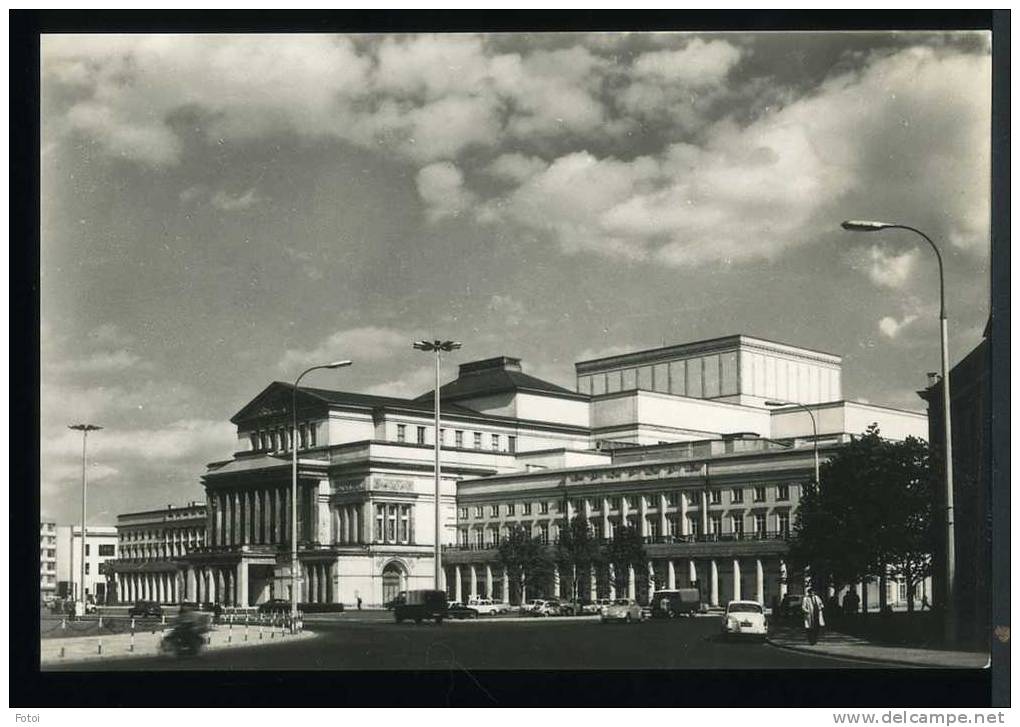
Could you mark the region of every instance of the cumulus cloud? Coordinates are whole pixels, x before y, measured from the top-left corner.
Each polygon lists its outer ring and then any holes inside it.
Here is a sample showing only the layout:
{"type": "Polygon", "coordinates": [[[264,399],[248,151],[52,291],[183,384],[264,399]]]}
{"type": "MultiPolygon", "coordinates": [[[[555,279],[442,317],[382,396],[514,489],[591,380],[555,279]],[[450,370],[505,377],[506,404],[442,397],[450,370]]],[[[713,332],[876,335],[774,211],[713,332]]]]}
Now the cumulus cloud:
{"type": "Polygon", "coordinates": [[[909,279],[919,256],[918,250],[910,250],[900,254],[888,254],[881,248],[873,245],[867,253],[867,271],[871,280],[878,285],[890,288],[899,288],[909,279]]]}
{"type": "Polygon", "coordinates": [[[431,222],[437,222],[448,217],[457,217],[470,207],[475,196],[465,187],[463,173],[451,162],[437,162],[419,170],[416,180],[419,194],[426,206],[426,217],[431,222]]]}
{"type": "Polygon", "coordinates": [[[917,320],[918,316],[910,314],[899,320],[890,316],[886,316],[881,319],[878,324],[879,329],[884,336],[891,339],[897,338],[905,328],[917,320]]]}
{"type": "Polygon", "coordinates": [[[396,353],[408,350],[415,338],[413,333],[391,328],[368,326],[338,331],[328,336],[322,343],[311,349],[292,349],[286,351],[278,364],[279,369],[293,370],[297,367],[325,363],[341,359],[351,359],[357,362],[382,360],[396,353]]]}
{"type": "Polygon", "coordinates": [[[247,209],[256,205],[265,200],[256,192],[255,188],[250,188],[242,193],[233,195],[223,190],[218,190],[212,197],[210,201],[213,206],[221,210],[229,212],[247,209]]]}

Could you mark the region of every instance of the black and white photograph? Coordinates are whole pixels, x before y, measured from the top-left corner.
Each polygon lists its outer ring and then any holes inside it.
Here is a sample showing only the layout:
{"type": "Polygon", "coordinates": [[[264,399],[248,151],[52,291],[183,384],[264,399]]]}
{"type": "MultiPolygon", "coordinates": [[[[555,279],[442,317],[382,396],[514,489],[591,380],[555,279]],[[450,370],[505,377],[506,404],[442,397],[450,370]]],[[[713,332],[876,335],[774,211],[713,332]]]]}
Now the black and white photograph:
{"type": "Polygon", "coordinates": [[[714,674],[732,670],[789,676],[824,670],[900,673],[989,670],[994,644],[1009,644],[1009,624],[993,618],[992,352],[1009,310],[993,306],[993,33],[987,28],[695,30],[669,30],[436,30],[168,31],[163,28],[40,33],[38,48],[38,217],[38,670],[46,674],[274,673],[462,672],[486,692],[486,676],[509,672],[714,674]]]}

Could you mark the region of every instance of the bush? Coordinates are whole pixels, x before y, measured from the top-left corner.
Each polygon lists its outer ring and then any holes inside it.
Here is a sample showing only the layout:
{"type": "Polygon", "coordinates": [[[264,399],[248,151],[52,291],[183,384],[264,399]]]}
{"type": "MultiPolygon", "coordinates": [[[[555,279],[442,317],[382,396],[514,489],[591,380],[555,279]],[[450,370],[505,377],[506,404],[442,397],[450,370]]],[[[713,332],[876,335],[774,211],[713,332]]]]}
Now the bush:
{"type": "Polygon", "coordinates": [[[298,610],[304,613],[319,613],[344,612],[344,605],[341,603],[298,603],[298,610]]]}

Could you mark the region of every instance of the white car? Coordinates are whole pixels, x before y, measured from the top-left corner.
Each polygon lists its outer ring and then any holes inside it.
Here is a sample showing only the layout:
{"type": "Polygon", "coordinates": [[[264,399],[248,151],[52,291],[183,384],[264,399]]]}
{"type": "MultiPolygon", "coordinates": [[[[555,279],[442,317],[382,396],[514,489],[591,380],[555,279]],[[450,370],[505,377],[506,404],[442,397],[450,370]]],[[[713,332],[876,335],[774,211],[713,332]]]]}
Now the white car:
{"type": "Polygon", "coordinates": [[[491,616],[500,613],[500,606],[494,604],[491,599],[473,599],[468,602],[467,606],[476,610],[480,616],[491,616]]]}
{"type": "Polygon", "coordinates": [[[492,599],[492,603],[497,609],[497,613],[509,613],[512,609],[510,604],[500,599],[492,599]]]}
{"type": "Polygon", "coordinates": [[[730,601],[727,606],[722,618],[722,632],[724,636],[745,635],[755,636],[764,639],[767,633],[767,621],[763,606],[759,602],[739,600],[741,601],[730,601]]]}
{"type": "Polygon", "coordinates": [[[612,621],[623,621],[627,623],[635,623],[643,621],[642,608],[635,600],[623,598],[614,600],[610,605],[604,606],[601,612],[601,622],[606,623],[612,621]]]}

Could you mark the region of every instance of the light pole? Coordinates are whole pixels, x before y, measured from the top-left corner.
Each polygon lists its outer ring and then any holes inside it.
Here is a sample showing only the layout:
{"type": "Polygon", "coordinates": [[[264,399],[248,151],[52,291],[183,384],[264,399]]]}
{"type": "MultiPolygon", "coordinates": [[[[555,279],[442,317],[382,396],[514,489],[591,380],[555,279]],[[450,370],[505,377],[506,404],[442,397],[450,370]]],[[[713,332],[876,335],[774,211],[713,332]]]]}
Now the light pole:
{"type": "Polygon", "coordinates": [[[292,422],[291,437],[292,465],[291,512],[290,534],[291,532],[291,631],[295,631],[298,608],[298,597],[299,593],[298,574],[298,544],[297,521],[298,497],[298,443],[297,408],[297,394],[299,383],[304,376],[312,371],[320,369],[334,369],[350,366],[353,362],[349,360],[339,360],[327,364],[312,366],[301,373],[295,381],[292,391],[292,422]]]}
{"type": "MultiPolygon", "coordinates": [[[[104,428],[96,425],[80,423],[82,424],[69,425],[69,429],[82,432],[82,505],[81,528],[81,547],[79,593],[81,605],[83,614],[85,606],[85,588],[86,518],[87,486],[87,470],[86,466],[87,436],[90,431],[97,431],[104,428]]],[[[72,556],[73,554],[73,532],[72,534],[72,556]]]]}
{"type": "Polygon", "coordinates": [[[820,472],[819,461],[817,421],[813,412],[808,406],[798,402],[793,402],[773,400],[764,402],[766,407],[795,406],[800,408],[808,413],[812,421],[814,450],[814,477],[816,486],[820,488],[820,472]]]}
{"type": "Polygon", "coordinates": [[[440,383],[441,353],[461,349],[461,342],[433,340],[435,341],[420,340],[413,343],[413,349],[435,353],[435,387],[434,391],[435,437],[434,487],[435,531],[434,560],[435,560],[434,585],[435,590],[442,590],[442,579],[440,503],[441,454],[440,407],[440,383]]]}
{"type": "Polygon", "coordinates": [[[955,642],[956,631],[954,598],[955,590],[955,550],[953,512],[954,501],[950,386],[949,373],[948,331],[945,302],[945,287],[943,261],[939,249],[926,234],[915,228],[907,225],[874,221],[847,220],[840,225],[848,231],[872,232],[887,229],[901,229],[911,231],[925,240],[934,252],[938,263],[940,294],[940,329],[944,454],[944,459],[945,535],[945,577],[946,581],[944,610],[945,614],[945,636],[949,643],[955,642]]]}

